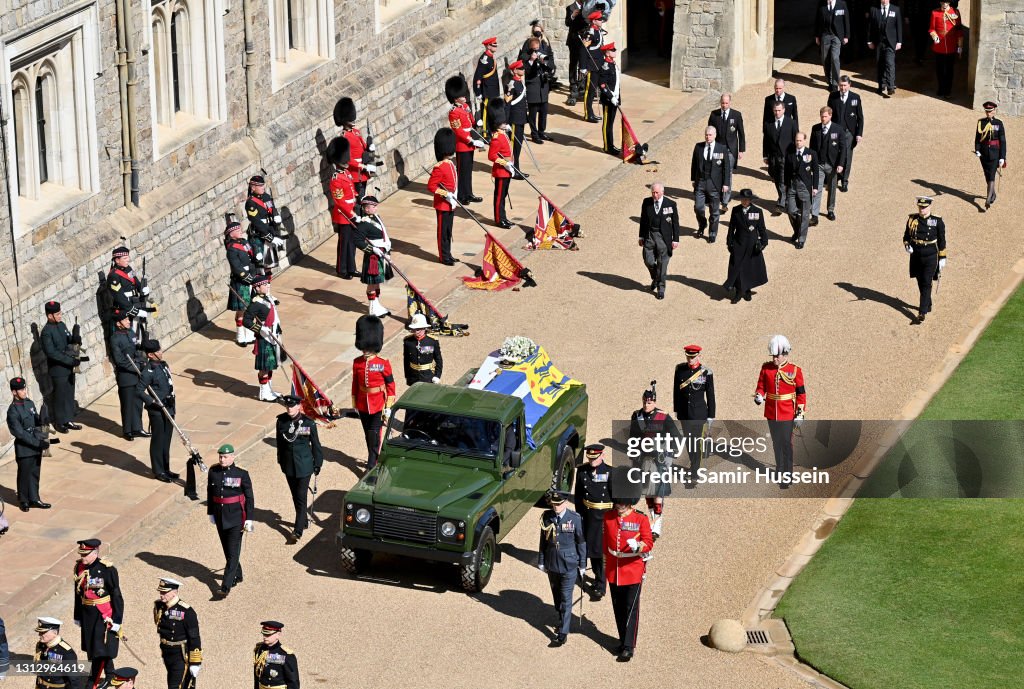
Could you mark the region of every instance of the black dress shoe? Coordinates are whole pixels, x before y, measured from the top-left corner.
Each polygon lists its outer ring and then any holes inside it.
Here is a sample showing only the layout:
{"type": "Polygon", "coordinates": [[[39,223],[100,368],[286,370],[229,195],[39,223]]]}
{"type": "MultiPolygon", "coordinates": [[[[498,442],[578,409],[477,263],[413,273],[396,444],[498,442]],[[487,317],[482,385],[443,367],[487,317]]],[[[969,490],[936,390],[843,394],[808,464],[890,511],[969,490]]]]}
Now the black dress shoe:
{"type": "Polygon", "coordinates": [[[242,575],[237,575],[234,582],[234,585],[237,585],[243,582],[243,578],[242,575]]]}
{"type": "Polygon", "coordinates": [[[799,241],[796,243],[796,247],[798,250],[802,250],[804,247],[804,243],[799,241]]]}
{"type": "Polygon", "coordinates": [[[827,213],[826,217],[831,221],[835,221],[836,219],[836,215],[835,213],[831,211],[827,213]]]}
{"type": "Polygon", "coordinates": [[[302,529],[298,529],[293,531],[292,537],[296,542],[302,538],[304,532],[302,529]]]}
{"type": "Polygon", "coordinates": [[[468,201],[475,203],[482,202],[484,198],[477,196],[470,196],[468,201]]]}
{"type": "Polygon", "coordinates": [[[848,182],[844,182],[846,183],[841,183],[839,186],[839,190],[844,193],[848,191],[848,182]]]}
{"type": "Polygon", "coordinates": [[[665,298],[665,294],[663,290],[659,290],[656,295],[657,300],[662,300],[665,298]]]}
{"type": "Polygon", "coordinates": [[[171,483],[171,478],[167,475],[165,474],[155,475],[155,479],[161,482],[167,483],[171,483]]]}
{"type": "Polygon", "coordinates": [[[816,226],[819,224],[819,220],[817,216],[812,216],[810,220],[809,221],[809,226],[812,227],[816,226]]]}
{"type": "Polygon", "coordinates": [[[709,235],[708,239],[708,243],[710,244],[714,244],[716,241],[716,237],[712,235],[709,235]]]}
{"type": "Polygon", "coordinates": [[[467,199],[458,198],[457,201],[458,204],[464,206],[469,204],[471,202],[467,199]]]}
{"type": "Polygon", "coordinates": [[[738,289],[737,291],[733,296],[730,301],[731,304],[738,304],[741,298],[740,293],[739,295],[738,289]]]}
{"type": "Polygon", "coordinates": [[[628,648],[624,648],[619,654],[617,658],[617,662],[628,662],[632,659],[633,655],[633,650],[628,648]]]}
{"type": "Polygon", "coordinates": [[[606,150],[607,153],[614,156],[619,156],[622,152],[620,148],[616,147],[613,146],[606,150]]]}
{"type": "Polygon", "coordinates": [[[749,290],[744,293],[743,298],[746,301],[750,302],[752,299],[752,294],[750,290],[749,290]]]}
{"type": "Polygon", "coordinates": [[[71,430],[82,430],[83,426],[82,425],[71,422],[67,423],[65,427],[71,430]]]}
{"type": "Polygon", "coordinates": [[[139,431],[134,434],[141,437],[151,437],[152,433],[148,431],[142,430],[139,431]]]}
{"type": "Polygon", "coordinates": [[[586,119],[585,117],[585,122],[592,123],[597,123],[601,121],[599,118],[593,117],[587,117],[586,119]]]}
{"type": "Polygon", "coordinates": [[[180,473],[174,472],[169,471],[166,475],[172,479],[176,479],[180,477],[180,473]]]}
{"type": "Polygon", "coordinates": [[[532,136],[531,139],[532,143],[534,143],[539,145],[543,145],[544,141],[541,137],[537,136],[532,136]]]}
{"type": "Polygon", "coordinates": [[[539,134],[540,138],[546,141],[553,141],[552,137],[551,137],[544,132],[540,132],[539,134]]]}
{"type": "Polygon", "coordinates": [[[520,171],[511,177],[511,179],[518,180],[524,180],[529,177],[529,173],[524,173],[520,171]]]}
{"type": "Polygon", "coordinates": [[[49,509],[53,506],[49,503],[43,502],[39,500],[35,501],[29,502],[29,507],[33,508],[42,509],[49,509]]]}
{"type": "Polygon", "coordinates": [[[352,279],[352,275],[347,273],[342,273],[338,275],[341,279],[346,280],[350,280],[352,279]]]}
{"type": "Polygon", "coordinates": [[[505,220],[498,222],[498,226],[505,229],[509,229],[513,227],[512,223],[506,220],[505,220]]]}
{"type": "Polygon", "coordinates": [[[19,505],[19,509],[23,512],[28,512],[30,508],[30,507],[29,503],[20,503],[19,505]]]}
{"type": "Polygon", "coordinates": [[[123,438],[128,441],[133,441],[135,436],[131,433],[125,433],[124,435],[123,433],[123,438]]]}
{"type": "Polygon", "coordinates": [[[193,501],[197,501],[200,499],[198,495],[194,493],[186,493],[185,496],[188,499],[193,501]]]}
{"type": "Polygon", "coordinates": [[[549,648],[556,648],[565,645],[567,638],[565,635],[560,634],[554,639],[549,643],[549,648]]]}
{"type": "Polygon", "coordinates": [[[219,590],[219,594],[224,597],[228,596],[230,592],[230,587],[226,586],[222,586],[219,590]]]}
{"type": "Polygon", "coordinates": [[[595,591],[590,594],[590,602],[598,602],[603,599],[605,594],[603,592],[595,591]]]}
{"type": "Polygon", "coordinates": [[[54,429],[58,432],[63,434],[68,433],[70,429],[66,426],[55,426],[54,429]]]}
{"type": "Polygon", "coordinates": [[[455,263],[454,259],[445,259],[441,261],[442,264],[447,266],[451,266],[455,265],[455,263]]]}

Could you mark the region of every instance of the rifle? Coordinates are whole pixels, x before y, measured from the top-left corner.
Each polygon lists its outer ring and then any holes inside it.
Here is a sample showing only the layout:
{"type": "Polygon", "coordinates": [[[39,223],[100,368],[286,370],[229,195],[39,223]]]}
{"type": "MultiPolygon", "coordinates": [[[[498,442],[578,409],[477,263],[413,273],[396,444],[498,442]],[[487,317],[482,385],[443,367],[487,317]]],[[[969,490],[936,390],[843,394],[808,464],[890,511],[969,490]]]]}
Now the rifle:
{"type": "Polygon", "coordinates": [[[70,350],[71,356],[80,362],[74,368],[74,373],[80,373],[80,363],[84,361],[87,362],[90,360],[86,353],[82,344],[80,324],[79,326],[77,315],[71,333],[70,350]]]}

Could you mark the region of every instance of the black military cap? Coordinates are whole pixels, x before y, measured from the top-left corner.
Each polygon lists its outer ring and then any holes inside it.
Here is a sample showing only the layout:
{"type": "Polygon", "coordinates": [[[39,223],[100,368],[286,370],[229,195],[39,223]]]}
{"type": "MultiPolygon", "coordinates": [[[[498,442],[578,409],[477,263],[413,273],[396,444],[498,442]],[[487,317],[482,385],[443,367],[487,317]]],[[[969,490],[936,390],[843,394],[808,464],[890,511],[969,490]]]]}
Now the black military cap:
{"type": "Polygon", "coordinates": [[[302,399],[294,395],[284,395],[279,398],[279,401],[287,407],[293,407],[291,406],[301,405],[302,399]]]}
{"type": "Polygon", "coordinates": [[[45,303],[44,310],[47,315],[52,314],[61,313],[61,306],[59,302],[51,300],[45,303]]]}
{"type": "Polygon", "coordinates": [[[174,590],[178,590],[181,586],[181,582],[169,577],[163,577],[159,579],[158,590],[159,592],[164,593],[174,590]]]}
{"type": "Polygon", "coordinates": [[[368,204],[379,204],[379,200],[375,196],[371,195],[365,195],[361,200],[361,204],[365,205],[368,204]]]}
{"type": "Polygon", "coordinates": [[[255,175],[249,178],[249,185],[265,185],[265,178],[260,175],[255,175]]]}
{"type": "Polygon", "coordinates": [[[269,621],[264,621],[260,623],[262,628],[261,632],[263,636],[269,636],[283,630],[284,624],[280,622],[271,620],[269,621]]]}
{"type": "Polygon", "coordinates": [[[160,351],[161,347],[159,341],[154,339],[148,339],[143,342],[142,348],[145,353],[152,353],[160,351]]]}
{"type": "Polygon", "coordinates": [[[15,377],[10,380],[10,390],[15,391],[25,389],[27,388],[27,384],[26,380],[22,377],[15,377]]]}
{"type": "Polygon", "coordinates": [[[356,321],[355,346],[359,351],[367,352],[379,353],[383,347],[384,328],[383,323],[377,316],[369,315],[363,315],[356,321]]]}
{"type": "Polygon", "coordinates": [[[77,540],[78,546],[78,554],[83,556],[99,548],[102,543],[99,539],[92,538],[94,539],[77,540]]]}
{"type": "Polygon", "coordinates": [[[984,111],[991,111],[997,109],[998,105],[992,101],[986,101],[983,105],[984,111]]]}
{"type": "Polygon", "coordinates": [[[228,236],[233,230],[242,228],[241,223],[236,220],[232,220],[227,223],[224,233],[228,236]]]}
{"type": "Polygon", "coordinates": [[[122,685],[129,681],[135,680],[138,674],[138,670],[134,668],[126,667],[114,671],[110,682],[111,686],[117,687],[122,685]]]}
{"type": "Polygon", "coordinates": [[[596,443],[585,446],[585,454],[587,459],[593,459],[601,456],[605,450],[605,446],[599,443],[596,443]]]}
{"type": "Polygon", "coordinates": [[[738,198],[743,199],[753,199],[754,195],[752,190],[748,188],[743,188],[745,189],[741,189],[738,195],[738,198]]]}
{"type": "Polygon", "coordinates": [[[439,162],[448,157],[455,155],[456,151],[456,139],[455,132],[449,127],[443,127],[438,129],[435,133],[433,141],[435,157],[435,160],[439,162]]]}
{"type": "Polygon", "coordinates": [[[929,207],[933,202],[933,198],[926,196],[918,196],[916,202],[918,207],[921,208],[929,207]]]}
{"type": "Polygon", "coordinates": [[[657,401],[657,396],[655,391],[651,389],[648,389],[643,392],[642,398],[644,402],[649,401],[647,400],[653,401],[657,401]]]}
{"type": "Polygon", "coordinates": [[[553,506],[565,503],[568,499],[567,494],[560,491],[551,490],[546,493],[546,501],[553,506]]]}
{"type": "Polygon", "coordinates": [[[643,486],[629,479],[631,467],[627,466],[612,467],[612,472],[610,489],[612,502],[618,504],[631,506],[636,504],[642,496],[643,486]]]}
{"type": "Polygon", "coordinates": [[[112,251],[112,258],[126,257],[130,255],[130,250],[124,246],[119,246],[112,251]]]}
{"type": "Polygon", "coordinates": [[[348,141],[345,137],[335,137],[328,145],[326,152],[326,156],[329,162],[340,168],[347,166],[350,160],[350,145],[348,141]]]}
{"type": "Polygon", "coordinates": [[[40,634],[51,630],[59,630],[62,623],[61,621],[51,617],[41,617],[37,619],[37,625],[35,628],[35,632],[40,634]]]}
{"type": "Polygon", "coordinates": [[[131,319],[127,311],[121,308],[116,308],[116,307],[111,310],[111,317],[114,322],[117,322],[126,319],[131,319]]]}
{"type": "Polygon", "coordinates": [[[255,287],[266,284],[269,284],[271,281],[271,277],[267,275],[255,275],[253,279],[252,285],[255,287]]]}

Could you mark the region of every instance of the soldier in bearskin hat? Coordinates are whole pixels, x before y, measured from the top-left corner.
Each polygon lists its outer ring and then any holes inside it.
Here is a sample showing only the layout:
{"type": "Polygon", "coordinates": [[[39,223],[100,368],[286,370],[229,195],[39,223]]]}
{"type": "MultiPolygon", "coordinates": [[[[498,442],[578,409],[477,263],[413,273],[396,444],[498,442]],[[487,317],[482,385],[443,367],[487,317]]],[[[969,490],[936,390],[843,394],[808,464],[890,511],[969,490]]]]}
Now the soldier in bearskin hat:
{"type": "Polygon", "coordinates": [[[336,102],[333,114],[335,124],[343,129],[342,135],[350,144],[350,158],[348,162],[347,169],[353,181],[357,198],[362,198],[371,175],[376,173],[377,169],[375,165],[364,160],[370,150],[369,144],[355,125],[357,114],[357,109],[353,100],[347,97],[343,97],[336,102]]]}
{"type": "Polygon", "coordinates": [[[282,359],[282,353],[279,346],[282,331],[276,305],[269,295],[270,277],[265,275],[256,275],[253,281],[254,295],[243,316],[243,324],[256,335],[253,351],[255,358],[255,368],[258,372],[259,396],[260,401],[275,401],[281,396],[272,389],[271,382],[273,371],[277,369],[282,359]]]}
{"type": "Polygon", "coordinates": [[[359,318],[356,323],[355,346],[363,353],[353,361],[352,388],[352,406],[358,411],[365,437],[368,453],[367,468],[372,469],[376,465],[382,438],[382,423],[390,417],[390,409],[396,398],[396,388],[390,361],[378,356],[383,346],[383,324],[377,316],[366,315],[359,318]]]}
{"type": "Polygon", "coordinates": [[[252,245],[243,238],[243,231],[241,223],[233,219],[228,221],[225,230],[225,243],[230,272],[228,303],[227,309],[235,311],[236,343],[241,346],[252,343],[255,337],[243,324],[244,311],[251,301],[252,282],[256,274],[260,272],[252,245]]]}
{"type": "Polygon", "coordinates": [[[449,128],[441,128],[436,131],[434,138],[434,154],[437,162],[431,172],[427,185],[428,189],[433,195],[433,204],[437,220],[437,241],[439,261],[446,265],[454,265],[455,261],[451,254],[452,231],[454,218],[455,202],[450,196],[456,193],[458,185],[458,173],[453,158],[456,152],[456,134],[449,128]]]}
{"type": "Polygon", "coordinates": [[[367,195],[361,199],[363,215],[357,217],[357,223],[355,227],[355,244],[363,253],[361,282],[366,285],[366,292],[369,304],[369,314],[379,317],[389,316],[390,311],[383,306],[380,299],[381,286],[394,275],[389,261],[391,241],[383,221],[376,212],[379,202],[375,196],[367,195]]]}
{"type": "Polygon", "coordinates": [[[355,263],[355,247],[353,233],[353,215],[356,203],[356,193],[353,179],[347,168],[351,158],[349,141],[344,137],[335,137],[327,147],[326,155],[333,168],[332,176],[329,187],[333,201],[332,212],[332,221],[338,240],[336,271],[339,276],[347,280],[358,275],[355,263]]]}
{"type": "Polygon", "coordinates": [[[513,176],[515,171],[512,161],[513,155],[511,143],[507,133],[509,128],[505,119],[505,109],[503,105],[497,104],[489,108],[488,122],[492,136],[489,148],[488,157],[492,164],[492,177],[494,181],[493,211],[495,224],[506,229],[511,228],[512,224],[507,217],[505,208],[510,180],[513,176]]]}
{"type": "Polygon", "coordinates": [[[449,113],[449,124],[456,137],[455,151],[458,183],[457,196],[458,202],[464,205],[473,202],[482,202],[482,197],[473,195],[472,184],[472,173],[474,152],[477,148],[482,149],[486,147],[483,141],[472,136],[474,123],[471,109],[468,104],[469,88],[462,73],[445,80],[445,95],[452,107],[449,113]]]}

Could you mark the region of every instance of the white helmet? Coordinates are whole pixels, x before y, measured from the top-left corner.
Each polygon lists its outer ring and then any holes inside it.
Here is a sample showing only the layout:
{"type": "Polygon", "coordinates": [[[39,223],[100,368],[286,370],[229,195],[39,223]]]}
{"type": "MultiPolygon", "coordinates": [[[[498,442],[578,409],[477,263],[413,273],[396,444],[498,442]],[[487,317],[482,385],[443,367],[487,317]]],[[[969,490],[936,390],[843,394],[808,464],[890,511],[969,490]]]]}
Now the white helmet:
{"type": "Polygon", "coordinates": [[[791,350],[791,345],[788,339],[784,335],[778,334],[772,336],[770,339],[768,349],[770,355],[772,356],[789,354],[791,350]]]}
{"type": "Polygon", "coordinates": [[[411,317],[411,322],[407,325],[407,329],[412,330],[416,330],[421,329],[426,330],[430,328],[430,326],[425,315],[421,312],[417,312],[411,317]]]}

